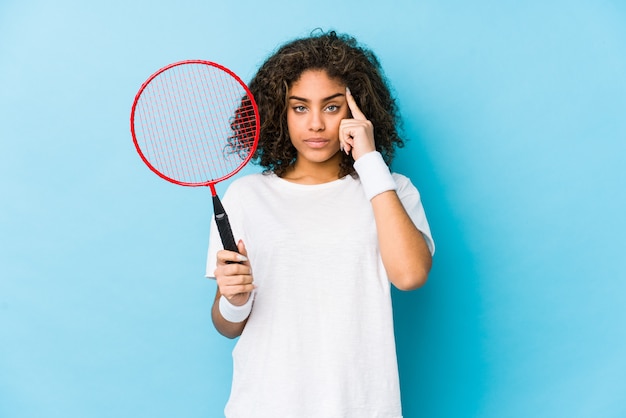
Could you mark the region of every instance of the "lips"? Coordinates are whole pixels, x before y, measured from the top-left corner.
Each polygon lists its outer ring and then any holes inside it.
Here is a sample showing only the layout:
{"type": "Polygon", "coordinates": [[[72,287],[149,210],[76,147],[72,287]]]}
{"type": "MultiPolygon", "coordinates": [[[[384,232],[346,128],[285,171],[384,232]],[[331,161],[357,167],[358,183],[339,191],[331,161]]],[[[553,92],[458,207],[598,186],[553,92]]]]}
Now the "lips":
{"type": "Polygon", "coordinates": [[[321,138],[310,138],[303,141],[307,145],[312,148],[322,148],[331,142],[330,141],[329,139],[321,138]]]}

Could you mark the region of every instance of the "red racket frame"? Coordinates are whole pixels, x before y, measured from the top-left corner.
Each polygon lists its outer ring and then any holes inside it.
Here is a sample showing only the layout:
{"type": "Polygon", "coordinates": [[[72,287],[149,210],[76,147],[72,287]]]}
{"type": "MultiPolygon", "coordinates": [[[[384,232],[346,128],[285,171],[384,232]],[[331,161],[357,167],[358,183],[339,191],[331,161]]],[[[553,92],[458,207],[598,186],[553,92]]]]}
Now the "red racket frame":
{"type": "Polygon", "coordinates": [[[220,64],[211,61],[203,60],[183,60],[168,65],[160,69],[149,77],[142,85],[135,97],[130,115],[131,131],[134,145],[143,162],[156,174],[163,179],[175,184],[188,187],[192,187],[209,186],[213,196],[216,196],[215,184],[227,179],[239,172],[252,158],[257,148],[260,132],[260,120],[258,107],[254,98],[247,85],[234,72],[220,64]],[[164,72],[174,67],[188,64],[199,64],[212,66],[225,72],[236,80],[245,91],[253,107],[255,116],[255,137],[250,150],[246,158],[242,160],[241,164],[231,172],[219,178],[197,183],[182,182],[167,176],[156,169],[144,155],[137,141],[134,124],[134,120],[137,104],[141,95],[147,86],[158,76],[164,72]]]}

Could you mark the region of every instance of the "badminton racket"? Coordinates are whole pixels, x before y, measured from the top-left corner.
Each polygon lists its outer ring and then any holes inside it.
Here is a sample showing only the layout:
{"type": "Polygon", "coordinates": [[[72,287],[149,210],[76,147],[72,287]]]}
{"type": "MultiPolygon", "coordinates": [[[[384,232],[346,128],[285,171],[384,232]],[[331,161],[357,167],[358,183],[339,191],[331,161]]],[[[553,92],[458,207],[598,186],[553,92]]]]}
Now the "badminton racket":
{"type": "Polygon", "coordinates": [[[258,109],[253,96],[244,82],[232,71],[214,62],[199,60],[187,60],[171,64],[157,71],[144,82],[136,95],[131,112],[131,131],[135,147],[144,163],[161,178],[178,185],[193,187],[208,186],[212,194],[215,220],[224,249],[238,251],[226,212],[216,192],[215,186],[218,182],[228,179],[242,169],[252,157],[257,147],[260,128],[258,109]]]}

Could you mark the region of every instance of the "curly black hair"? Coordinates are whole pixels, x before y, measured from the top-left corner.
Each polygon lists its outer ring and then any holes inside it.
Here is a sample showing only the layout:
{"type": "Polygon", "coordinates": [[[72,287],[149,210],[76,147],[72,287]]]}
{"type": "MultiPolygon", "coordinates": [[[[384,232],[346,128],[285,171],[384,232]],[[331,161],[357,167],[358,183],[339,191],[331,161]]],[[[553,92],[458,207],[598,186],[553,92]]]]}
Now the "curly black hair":
{"type": "MultiPolygon", "coordinates": [[[[336,78],[349,87],[360,109],[373,124],[376,147],[388,165],[393,160],[395,148],[404,146],[404,142],[398,132],[401,122],[398,109],[378,59],[372,51],[358,44],[355,38],[332,31],[325,33],[320,31],[308,37],[294,40],[283,45],[262,64],[249,84],[249,88],[258,106],[261,123],[260,139],[253,161],[261,166],[268,172],[281,176],[295,163],[297,153],[289,138],[287,123],[287,100],[288,91],[294,82],[298,81],[303,72],[310,70],[324,70],[330,78],[336,78]]],[[[342,153],[339,176],[356,175],[353,166],[354,161],[351,156],[342,153]]]]}

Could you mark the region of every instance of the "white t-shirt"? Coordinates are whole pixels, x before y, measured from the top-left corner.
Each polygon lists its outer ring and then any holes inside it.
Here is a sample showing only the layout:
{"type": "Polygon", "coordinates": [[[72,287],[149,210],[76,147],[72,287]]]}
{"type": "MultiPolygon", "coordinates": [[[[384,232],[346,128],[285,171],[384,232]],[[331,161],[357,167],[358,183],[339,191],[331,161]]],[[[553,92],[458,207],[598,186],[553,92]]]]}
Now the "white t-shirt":
{"type": "MultiPolygon", "coordinates": [[[[237,418],[336,418],[402,417],[389,282],[379,253],[375,223],[371,204],[366,198],[359,180],[348,176],[325,184],[303,185],[292,183],[271,174],[253,174],[234,181],[224,195],[223,204],[228,214],[236,241],[242,239],[246,245],[256,287],[256,293],[250,317],[233,351],[234,371],[230,398],[225,409],[226,416],[237,418]]],[[[393,174],[401,201],[418,229],[422,232],[432,253],[434,246],[418,191],[405,176],[393,174]]],[[[222,247],[214,222],[212,222],[207,265],[207,277],[214,277],[216,253],[222,247]]]]}

